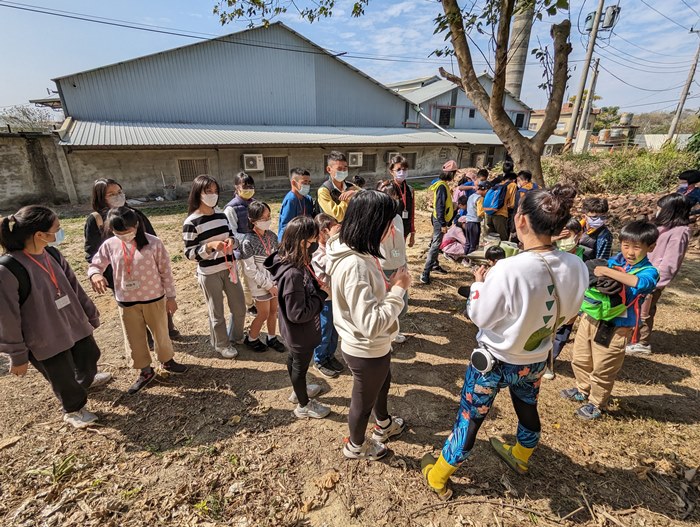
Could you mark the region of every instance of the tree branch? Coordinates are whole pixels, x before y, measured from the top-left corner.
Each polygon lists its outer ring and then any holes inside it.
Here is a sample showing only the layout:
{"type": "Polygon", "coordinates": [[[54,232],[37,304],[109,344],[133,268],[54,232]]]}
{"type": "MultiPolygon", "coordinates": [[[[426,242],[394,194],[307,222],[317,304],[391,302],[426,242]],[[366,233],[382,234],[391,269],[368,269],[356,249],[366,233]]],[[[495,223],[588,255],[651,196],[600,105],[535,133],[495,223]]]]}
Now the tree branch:
{"type": "Polygon", "coordinates": [[[571,29],[571,24],[569,20],[565,20],[552,26],[551,33],[554,43],[552,91],[548,102],[540,129],[531,140],[532,145],[534,150],[541,152],[547,139],[551,136],[555,129],[560,115],[568,78],[568,57],[572,49],[568,40],[571,29]]]}
{"type": "Polygon", "coordinates": [[[500,9],[499,24],[495,40],[495,64],[493,84],[489,111],[492,119],[502,118],[505,114],[503,101],[505,94],[506,71],[508,60],[508,43],[515,0],[500,0],[500,9]]]}

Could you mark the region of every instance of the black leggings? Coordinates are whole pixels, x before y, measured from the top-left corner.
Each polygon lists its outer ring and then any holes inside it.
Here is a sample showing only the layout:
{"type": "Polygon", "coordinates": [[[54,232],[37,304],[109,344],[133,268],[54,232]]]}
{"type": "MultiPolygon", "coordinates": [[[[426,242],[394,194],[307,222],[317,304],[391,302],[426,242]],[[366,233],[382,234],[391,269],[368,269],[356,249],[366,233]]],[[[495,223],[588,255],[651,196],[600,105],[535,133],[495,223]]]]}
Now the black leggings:
{"type": "Polygon", "coordinates": [[[307,390],[306,376],[309,368],[310,362],[313,356],[313,348],[307,350],[296,348],[288,347],[287,368],[294,391],[298,399],[300,405],[303,407],[307,405],[309,401],[307,390]]]}

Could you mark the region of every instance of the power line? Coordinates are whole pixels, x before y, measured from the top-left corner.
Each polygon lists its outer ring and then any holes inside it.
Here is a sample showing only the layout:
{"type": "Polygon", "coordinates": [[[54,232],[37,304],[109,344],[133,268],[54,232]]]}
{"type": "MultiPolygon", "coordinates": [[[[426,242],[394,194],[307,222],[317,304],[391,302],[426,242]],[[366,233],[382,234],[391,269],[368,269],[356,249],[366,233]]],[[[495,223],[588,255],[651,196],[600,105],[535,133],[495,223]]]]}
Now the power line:
{"type": "MultiPolygon", "coordinates": [[[[650,106],[659,104],[670,103],[668,102],[675,103],[672,105],[676,105],[678,101],[676,98],[672,100],[658,101],[649,103],[629,105],[626,105],[621,108],[623,108],[627,109],[628,108],[633,108],[637,107],[650,106]]],[[[691,96],[687,98],[689,99],[696,99],[700,98],[700,95],[695,95],[697,96],[691,96]]]]}
{"type": "MultiPolygon", "coordinates": [[[[647,63],[656,65],[657,64],[663,65],[668,64],[688,65],[692,63],[692,59],[684,61],[655,61],[653,60],[635,56],[608,43],[602,49],[610,48],[621,54],[626,55],[625,60],[632,60],[632,59],[647,63]]],[[[644,63],[639,65],[645,65],[644,63]]]]}
{"type": "Polygon", "coordinates": [[[655,12],[668,20],[678,26],[684,29],[689,31],[691,29],[687,27],[672,19],[660,11],[655,8],[644,0],[641,0],[643,4],[644,4],[655,12]]]}
{"type": "Polygon", "coordinates": [[[681,0],[687,7],[697,15],[700,17],[700,13],[696,10],[685,0],[681,0]]]}
{"type": "Polygon", "coordinates": [[[631,45],[643,51],[661,56],[667,57],[678,58],[678,56],[669,54],[662,53],[645,48],[625,38],[618,33],[614,33],[614,35],[631,45]]]}
{"type": "Polygon", "coordinates": [[[601,70],[602,69],[619,81],[628,86],[638,90],[650,92],[666,92],[676,90],[684,85],[682,82],[682,84],[664,89],[652,89],[644,88],[633,85],[622,79],[613,73],[602,65],[600,65],[601,70]]]}
{"type": "Polygon", "coordinates": [[[678,68],[670,69],[658,66],[655,70],[645,69],[629,65],[623,62],[620,62],[606,53],[605,55],[601,54],[602,49],[595,52],[598,53],[600,57],[606,60],[614,63],[625,68],[637,71],[648,73],[660,73],[667,74],[682,73],[687,72],[687,68],[681,69],[678,68]]]}

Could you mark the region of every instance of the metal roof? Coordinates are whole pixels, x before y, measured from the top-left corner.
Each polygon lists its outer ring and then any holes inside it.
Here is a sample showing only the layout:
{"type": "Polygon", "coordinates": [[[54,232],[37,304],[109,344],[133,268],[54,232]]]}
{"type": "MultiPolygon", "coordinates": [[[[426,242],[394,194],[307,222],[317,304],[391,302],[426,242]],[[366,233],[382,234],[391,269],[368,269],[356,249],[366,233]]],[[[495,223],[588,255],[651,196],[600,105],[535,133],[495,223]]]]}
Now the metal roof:
{"type": "MultiPolygon", "coordinates": [[[[97,122],[73,121],[59,143],[63,146],[93,148],[139,148],[174,147],[252,146],[265,147],[285,145],[384,145],[388,146],[409,144],[432,145],[458,145],[462,144],[501,145],[501,140],[490,130],[450,130],[451,135],[432,129],[291,126],[246,126],[168,123],[97,122]]],[[[563,138],[551,137],[547,144],[564,143],[563,138]]],[[[529,136],[535,135],[529,132],[523,133],[529,136]]]]}

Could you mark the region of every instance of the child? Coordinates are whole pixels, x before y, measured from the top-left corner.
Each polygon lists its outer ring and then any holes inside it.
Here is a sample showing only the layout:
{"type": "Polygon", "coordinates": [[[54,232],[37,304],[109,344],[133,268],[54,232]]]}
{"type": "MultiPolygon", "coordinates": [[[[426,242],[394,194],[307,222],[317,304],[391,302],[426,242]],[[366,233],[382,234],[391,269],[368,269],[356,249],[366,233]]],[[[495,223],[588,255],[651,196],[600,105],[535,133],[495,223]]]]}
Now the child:
{"type": "Polygon", "coordinates": [[[594,197],[584,198],[582,204],[582,208],[585,215],[584,228],[585,226],[585,232],[580,241],[580,245],[584,246],[586,259],[608,259],[611,255],[613,236],[606,224],[609,207],[607,199],[594,197]]]}
{"type": "Polygon", "coordinates": [[[457,208],[455,215],[453,219],[453,224],[458,225],[460,218],[466,216],[468,199],[466,196],[463,195],[458,198],[456,202],[457,208]]]}
{"type": "Polygon", "coordinates": [[[359,175],[355,175],[352,182],[354,186],[358,188],[359,189],[364,189],[366,184],[366,182],[365,178],[359,175]]]}
{"type": "MultiPolygon", "coordinates": [[[[488,263],[488,268],[493,267],[498,261],[506,258],[505,250],[501,247],[496,245],[493,245],[486,248],[484,255],[488,263]]],[[[469,299],[470,297],[470,286],[462,286],[458,288],[458,294],[463,297],[469,299]]]]}
{"type": "Polygon", "coordinates": [[[515,210],[517,210],[519,204],[525,194],[532,190],[538,189],[539,187],[536,183],[532,182],[532,175],[530,171],[524,170],[518,171],[516,182],[518,188],[516,196],[515,206],[515,210]]]}
{"type": "Polygon", "coordinates": [[[387,168],[389,173],[393,179],[393,183],[399,196],[399,209],[397,213],[402,217],[404,235],[406,238],[408,247],[413,247],[415,240],[415,197],[413,188],[406,182],[407,172],[409,168],[406,158],[400,155],[396,155],[390,159],[387,168]]]}
{"type": "Polygon", "coordinates": [[[303,216],[312,217],[314,205],[312,199],[309,195],[310,190],[311,178],[309,171],[303,168],[293,168],[290,172],[290,181],[291,189],[285,197],[281,205],[278,229],[278,242],[281,242],[284,232],[288,223],[294,218],[298,216],[303,216]]]}
{"type": "MultiPolygon", "coordinates": [[[[253,177],[243,172],[239,172],[234,178],[235,194],[234,198],[224,207],[224,213],[228,219],[235,238],[241,243],[244,237],[250,230],[248,219],[248,207],[252,203],[255,192],[255,183],[253,177]]],[[[251,294],[247,276],[244,272],[240,257],[240,250],[233,251],[237,261],[238,275],[241,279],[246,304],[250,313],[255,315],[255,306],[251,294]]]]}
{"type": "Polygon", "coordinates": [[[638,328],[638,308],[645,296],[653,291],[659,279],[659,271],[648,262],[647,253],[653,249],[659,234],[656,226],[642,219],[625,225],[620,232],[621,253],[607,261],[609,265],[594,267],[594,277],[611,279],[621,284],[621,302],[616,307],[609,296],[607,303],[597,288],[589,288],[585,293],[582,308],[583,313],[574,342],[572,367],[576,380],[576,387],[561,391],[562,397],[584,403],[575,414],[585,420],[597,419],[606,408],[615,380],[624,360],[626,343],[638,328]]]}
{"type": "Polygon", "coordinates": [[[119,207],[109,211],[106,222],[114,236],[105,241],[93,258],[88,270],[88,276],[95,290],[101,294],[107,291],[108,285],[103,273],[108,266],[112,268],[114,283],[114,293],[118,306],[123,331],[125,348],[130,361],[130,367],[140,371],[139,376],[128,390],[128,394],[135,394],[151,382],[155,377],[146,336],[147,328],[153,336],[155,352],[164,370],[170,373],[185,373],[188,368],[174,360],[173,345],[168,333],[167,313],[174,314],[177,309],[176,296],[169,255],[162,241],[154,236],[146,233],[137,213],[128,207],[119,207]]]}
{"type": "Polygon", "coordinates": [[[449,160],[443,166],[438,179],[429,187],[433,194],[433,204],[432,221],[433,229],[432,238],[425,265],[423,272],[420,278],[420,282],[424,284],[430,284],[430,273],[433,271],[443,274],[448,274],[438,263],[438,256],[441,243],[454,214],[450,191],[448,183],[453,180],[455,174],[458,168],[457,163],[453,160],[449,160]]]}
{"type": "Polygon", "coordinates": [[[321,184],[317,193],[317,204],[319,208],[319,212],[324,212],[332,216],[340,223],[342,222],[350,200],[359,190],[347,181],[348,174],[348,164],[346,156],[341,152],[334,150],[328,153],[327,160],[326,172],[329,178],[321,184]]]}
{"type": "MultiPolygon", "coordinates": [[[[691,210],[699,204],[700,204],[700,181],[700,170],[696,170],[688,170],[681,172],[678,176],[679,182],[679,186],[677,193],[681,194],[689,200],[691,204],[691,210]]],[[[697,213],[699,209],[695,209],[692,213],[697,213]]]]}
{"type": "Polygon", "coordinates": [[[243,342],[255,352],[265,352],[269,346],[280,353],[285,351],[285,346],[276,338],[277,312],[277,289],[270,273],[263,265],[266,258],[278,249],[277,236],[270,230],[271,218],[271,209],[265,202],[255,201],[248,207],[248,217],[251,228],[249,233],[245,235],[241,244],[241,255],[244,272],[248,278],[256,308],[256,317],[252,322],[248,333],[243,342]],[[260,332],[264,323],[267,323],[267,340],[265,345],[260,339],[260,332]]]}
{"type": "Polygon", "coordinates": [[[657,203],[658,208],[654,222],[659,229],[659,237],[653,251],[649,253],[648,257],[652,265],[657,268],[660,274],[660,279],[652,295],[648,296],[642,305],[640,314],[641,322],[638,341],[627,346],[626,354],[650,354],[652,350],[648,339],[653,329],[656,305],[664,289],[678,273],[683,261],[689,242],[691,230],[689,226],[690,220],[691,202],[683,195],[677,193],[662,197],[657,203]]]}
{"type": "Polygon", "coordinates": [[[289,399],[298,401],[294,413],[297,418],[325,418],[330,412],[330,408],[322,405],[313,398],[320,393],[311,385],[307,386],[306,375],[315,349],[321,341],[321,329],[320,315],[328,295],[328,287],[318,281],[311,267],[311,257],[318,247],[318,228],[314,220],[306,216],[298,216],[290,221],[286,229],[278,250],[265,260],[265,267],[273,276],[278,288],[278,309],[280,321],[280,331],[287,345],[288,351],[287,367],[293,388],[295,397],[289,399]]]}
{"type": "MultiPolygon", "coordinates": [[[[324,304],[323,310],[320,315],[321,329],[321,342],[314,350],[314,368],[323,376],[327,378],[336,378],[344,369],[343,364],[335,357],[338,341],[338,335],[333,323],[333,318],[331,296],[329,296],[324,304]]],[[[331,215],[321,213],[316,216],[315,221],[319,230],[319,247],[314,253],[312,259],[312,268],[318,281],[330,288],[331,277],[326,273],[326,244],[329,238],[339,231],[340,225],[331,215]]]]}
{"type": "Polygon", "coordinates": [[[467,255],[476,250],[478,247],[481,234],[481,220],[484,216],[483,205],[483,198],[489,187],[488,182],[479,182],[476,188],[476,192],[469,197],[466,207],[466,213],[465,232],[466,242],[464,248],[464,254],[467,255]]]}

